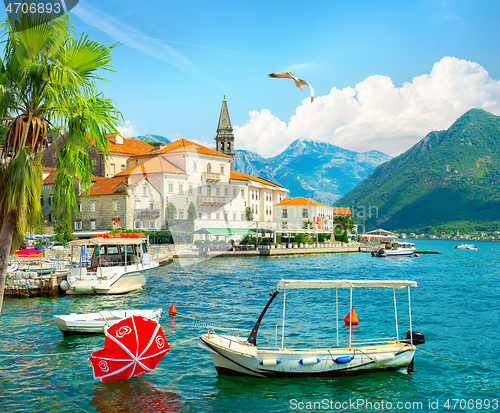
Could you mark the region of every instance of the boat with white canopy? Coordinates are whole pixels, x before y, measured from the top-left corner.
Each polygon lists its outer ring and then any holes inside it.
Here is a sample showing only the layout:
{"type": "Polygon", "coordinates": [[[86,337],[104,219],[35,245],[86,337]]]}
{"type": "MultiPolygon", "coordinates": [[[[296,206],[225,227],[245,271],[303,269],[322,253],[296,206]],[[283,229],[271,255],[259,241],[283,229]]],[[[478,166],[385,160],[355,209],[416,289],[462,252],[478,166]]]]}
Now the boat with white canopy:
{"type": "Polygon", "coordinates": [[[423,334],[412,330],[411,313],[410,288],[418,286],[416,282],[403,280],[280,280],[277,285],[277,289],[271,292],[271,297],[247,338],[216,333],[210,326],[207,333],[201,336],[197,346],[209,353],[218,373],[225,375],[243,375],[272,378],[283,377],[336,376],[359,374],[374,371],[407,368],[412,364],[416,349],[415,345],[425,343],[423,334]],[[311,348],[292,348],[285,345],[286,291],[293,289],[320,289],[336,289],[336,302],[337,324],[336,343],[327,347],[315,346],[311,348]],[[352,334],[352,324],[349,324],[349,343],[339,340],[338,289],[350,289],[350,308],[352,308],[353,289],[366,287],[393,289],[395,324],[395,336],[362,340],[354,340],[352,334]],[[257,346],[257,336],[260,324],[266,312],[281,289],[283,293],[283,313],[281,345],[276,341],[275,346],[257,346]],[[396,289],[408,289],[409,327],[404,339],[399,338],[396,298],[396,289]]]}
{"type": "Polygon", "coordinates": [[[100,235],[92,239],[70,241],[72,267],[66,281],[62,282],[60,286],[67,294],[118,294],[130,292],[141,288],[145,285],[152,271],[159,266],[158,262],[150,259],[144,234],[121,234],[117,236],[113,234],[100,235]]]}

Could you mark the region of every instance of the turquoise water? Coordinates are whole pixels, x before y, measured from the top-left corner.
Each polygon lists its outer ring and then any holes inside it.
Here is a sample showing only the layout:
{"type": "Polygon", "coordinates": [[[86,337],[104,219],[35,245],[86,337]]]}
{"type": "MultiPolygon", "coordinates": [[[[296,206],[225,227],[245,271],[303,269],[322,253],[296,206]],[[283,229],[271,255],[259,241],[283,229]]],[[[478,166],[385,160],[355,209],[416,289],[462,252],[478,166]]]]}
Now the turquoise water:
{"type": "MultiPolygon", "coordinates": [[[[77,412],[145,412],[168,411],[239,412],[348,411],[358,406],[358,411],[389,411],[388,402],[398,411],[483,411],[489,402],[489,410],[500,410],[494,399],[500,399],[500,374],[496,365],[497,344],[500,333],[500,242],[481,242],[479,251],[454,250],[455,241],[416,241],[417,248],[443,251],[441,255],[423,255],[419,258],[382,259],[359,253],[345,254],[324,254],[289,257],[216,258],[184,268],[175,263],[153,273],[146,287],[140,291],[121,296],[62,297],[6,300],[0,320],[0,411],[77,412]],[[279,279],[406,279],[418,282],[418,287],[411,289],[412,329],[424,331],[426,343],[418,348],[464,364],[459,364],[420,352],[415,353],[415,374],[400,372],[383,372],[345,378],[269,379],[218,376],[208,354],[196,347],[196,337],[205,332],[204,324],[251,329],[279,279]],[[161,307],[166,311],[174,301],[179,315],[174,319],[165,314],[160,322],[171,348],[154,372],[128,381],[103,384],[93,379],[89,356],[92,351],[103,347],[103,336],[65,338],[51,321],[52,315],[98,311],[102,309],[143,309],[161,307]]],[[[335,290],[287,291],[286,344],[291,347],[295,344],[336,341],[335,290]]],[[[359,289],[354,291],[354,303],[360,324],[352,333],[355,338],[395,336],[393,297],[392,289],[359,289]]],[[[279,294],[262,323],[257,343],[274,344],[277,323],[280,341],[283,294],[279,294]]],[[[399,335],[408,329],[407,291],[397,291],[399,335]]],[[[339,290],[339,318],[343,318],[349,310],[349,290],[339,290]]],[[[340,323],[340,338],[348,338],[348,330],[340,323]]]]}

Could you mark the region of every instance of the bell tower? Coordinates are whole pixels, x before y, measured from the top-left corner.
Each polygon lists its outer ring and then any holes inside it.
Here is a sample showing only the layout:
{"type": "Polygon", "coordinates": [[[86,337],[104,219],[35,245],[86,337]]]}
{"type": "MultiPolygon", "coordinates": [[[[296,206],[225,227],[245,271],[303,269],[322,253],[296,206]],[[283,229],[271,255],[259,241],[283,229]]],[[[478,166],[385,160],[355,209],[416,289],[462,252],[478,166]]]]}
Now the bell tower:
{"type": "Polygon", "coordinates": [[[224,99],[222,104],[217,131],[217,134],[215,138],[216,142],[216,150],[227,155],[231,156],[231,170],[234,170],[234,138],[233,129],[231,123],[227,106],[227,102],[224,94],[224,99]]]}

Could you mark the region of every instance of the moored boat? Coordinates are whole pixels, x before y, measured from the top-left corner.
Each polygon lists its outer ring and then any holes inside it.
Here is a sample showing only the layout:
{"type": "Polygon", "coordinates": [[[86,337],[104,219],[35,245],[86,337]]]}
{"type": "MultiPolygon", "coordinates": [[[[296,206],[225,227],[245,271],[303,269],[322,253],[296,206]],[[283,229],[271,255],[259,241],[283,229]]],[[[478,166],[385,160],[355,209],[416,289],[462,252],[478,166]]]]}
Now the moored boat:
{"type": "Polygon", "coordinates": [[[403,242],[398,242],[396,248],[392,249],[381,249],[377,251],[372,252],[372,257],[410,257],[414,254],[415,250],[415,246],[413,243],[403,242]]]}
{"type": "Polygon", "coordinates": [[[105,328],[113,325],[124,319],[133,316],[131,315],[146,317],[158,322],[161,316],[162,310],[163,309],[159,308],[154,310],[121,310],[109,311],[105,310],[95,313],[86,313],[82,314],[72,313],[68,315],[53,315],[54,322],[64,335],[83,334],[97,334],[104,333],[105,328]]]}
{"type": "Polygon", "coordinates": [[[159,266],[158,262],[151,260],[148,252],[144,234],[110,234],[96,236],[92,239],[70,241],[71,253],[71,262],[74,263],[74,255],[78,256],[79,260],[71,269],[66,281],[62,282],[60,286],[69,295],[84,294],[118,294],[130,292],[141,288],[145,285],[152,271],[159,266]],[[79,248],[79,254],[74,251],[79,248]],[[90,249],[94,250],[89,254],[90,249]]]}
{"type": "Polygon", "coordinates": [[[417,345],[425,342],[423,334],[412,330],[410,296],[410,287],[417,287],[416,281],[347,280],[334,280],[330,281],[316,280],[281,280],[254,326],[247,339],[236,336],[218,334],[210,327],[207,334],[200,336],[198,347],[209,353],[218,373],[224,375],[244,375],[265,378],[355,375],[373,371],[407,368],[412,364],[417,345]],[[351,333],[352,325],[349,326],[349,341],[344,344],[339,340],[338,325],[338,298],[337,302],[337,341],[336,346],[322,347],[316,344],[310,348],[296,348],[285,347],[285,299],[287,289],[322,288],[351,288],[351,309],[352,307],[352,289],[359,287],[384,287],[393,289],[396,319],[396,336],[354,341],[351,333]],[[281,288],[284,292],[281,348],[279,345],[266,347],[257,345],[257,335],[260,324],[267,310],[281,288]],[[409,328],[404,339],[399,339],[395,289],[408,288],[409,316],[409,328]]]}

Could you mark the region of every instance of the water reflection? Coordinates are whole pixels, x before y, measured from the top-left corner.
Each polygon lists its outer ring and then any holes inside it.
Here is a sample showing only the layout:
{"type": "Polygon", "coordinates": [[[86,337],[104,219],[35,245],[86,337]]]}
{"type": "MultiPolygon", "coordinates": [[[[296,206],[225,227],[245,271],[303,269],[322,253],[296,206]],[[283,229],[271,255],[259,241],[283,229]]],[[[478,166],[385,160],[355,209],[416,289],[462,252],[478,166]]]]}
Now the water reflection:
{"type": "Polygon", "coordinates": [[[100,413],[110,412],[139,412],[143,413],[152,412],[181,412],[187,409],[177,394],[170,392],[160,391],[153,386],[150,380],[141,378],[128,381],[120,381],[96,384],[96,388],[94,391],[94,397],[88,406],[93,407],[100,413]]]}

